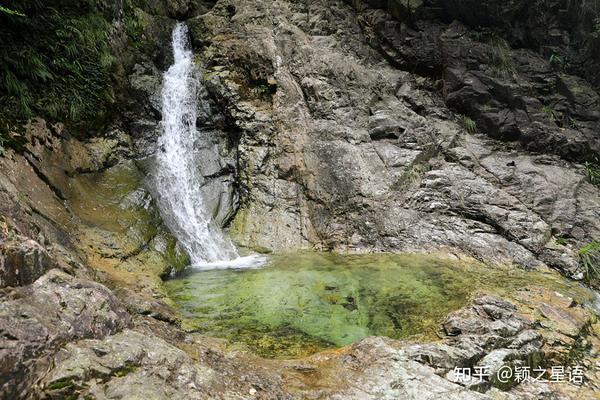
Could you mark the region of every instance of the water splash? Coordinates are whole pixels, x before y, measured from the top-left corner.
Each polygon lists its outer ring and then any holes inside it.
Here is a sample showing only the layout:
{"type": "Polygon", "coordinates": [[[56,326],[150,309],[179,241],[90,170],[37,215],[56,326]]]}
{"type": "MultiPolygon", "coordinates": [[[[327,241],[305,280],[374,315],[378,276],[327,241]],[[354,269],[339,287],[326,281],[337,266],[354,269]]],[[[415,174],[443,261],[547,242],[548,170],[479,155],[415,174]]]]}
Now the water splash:
{"type": "Polygon", "coordinates": [[[240,258],[235,247],[229,239],[224,236],[207,209],[201,190],[204,179],[199,171],[198,158],[199,137],[196,125],[198,102],[198,91],[201,85],[190,48],[187,25],[178,22],[172,33],[172,43],[174,62],[164,75],[162,94],[162,134],[158,141],[157,164],[155,179],[158,206],[165,222],[184,247],[190,257],[193,266],[200,268],[223,268],[231,259],[236,262],[229,262],[233,268],[256,265],[258,257],[244,257],[240,258]]]}

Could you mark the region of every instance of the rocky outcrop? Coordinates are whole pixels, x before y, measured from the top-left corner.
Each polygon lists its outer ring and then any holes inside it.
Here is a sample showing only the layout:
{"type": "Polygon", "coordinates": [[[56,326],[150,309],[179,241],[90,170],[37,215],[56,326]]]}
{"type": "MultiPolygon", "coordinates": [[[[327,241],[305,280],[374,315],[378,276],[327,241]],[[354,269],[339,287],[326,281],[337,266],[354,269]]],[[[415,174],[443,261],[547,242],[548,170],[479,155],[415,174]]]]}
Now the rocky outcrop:
{"type": "Polygon", "coordinates": [[[543,153],[555,153],[572,160],[581,162],[594,159],[600,150],[597,134],[599,96],[585,80],[555,69],[552,62],[531,50],[523,49],[513,50],[507,41],[500,36],[491,35],[486,31],[474,32],[458,22],[447,25],[438,22],[422,21],[418,29],[410,29],[401,21],[396,20],[382,10],[365,8],[361,14],[361,22],[372,41],[390,61],[404,69],[415,70],[421,74],[443,80],[441,90],[447,105],[476,122],[470,129],[479,131],[495,138],[507,141],[519,141],[528,149],[543,153]]]}
{"type": "MultiPolygon", "coordinates": [[[[553,70],[549,62],[530,50],[514,50],[500,42],[487,42],[459,23],[447,24],[440,20],[414,19],[414,24],[397,19],[372,2],[334,3],[328,4],[218,2],[210,12],[188,21],[206,71],[205,80],[207,90],[226,117],[236,139],[241,206],[232,224],[232,234],[242,245],[262,249],[310,247],[356,251],[412,251],[442,249],[471,255],[489,261],[515,263],[527,267],[550,265],[578,277],[576,250],[599,234],[598,189],[587,181],[582,162],[598,153],[596,94],[582,79],[553,70]],[[272,18],[256,20],[257,12],[272,18]],[[572,124],[560,125],[565,115],[572,124]]],[[[429,4],[423,18],[434,11],[429,4]]]]}
{"type": "Polygon", "coordinates": [[[53,265],[46,250],[40,244],[33,240],[21,236],[3,240],[0,244],[1,248],[0,263],[0,287],[13,286],[20,286],[30,284],[46,272],[53,265]]]}
{"type": "Polygon", "coordinates": [[[551,394],[560,398],[594,398],[598,372],[596,362],[600,342],[597,335],[595,318],[591,312],[567,297],[542,288],[518,291],[512,302],[490,295],[481,294],[468,306],[451,315],[443,324],[443,340],[428,344],[409,344],[382,338],[368,338],[346,348],[322,353],[303,359],[287,361],[261,359],[247,353],[227,349],[224,343],[200,336],[170,335],[166,340],[152,335],[139,328],[129,329],[103,339],[82,340],[68,345],[55,354],[52,368],[41,381],[38,389],[51,399],[75,396],[110,399],[114,398],[150,396],[159,399],[185,399],[240,398],[284,399],[318,398],[331,399],[363,398],[454,399],[538,399],[551,394]],[[566,366],[581,365],[584,369],[582,384],[572,384],[567,381],[552,383],[517,382],[513,378],[508,384],[499,381],[494,373],[502,367],[539,367],[549,375],[552,366],[566,366]],[[483,366],[489,369],[486,376],[472,381],[457,379],[455,367],[474,371],[483,366]]]}
{"type": "Polygon", "coordinates": [[[88,337],[101,337],[118,331],[130,324],[131,318],[109,289],[97,283],[74,278],[57,270],[52,270],[29,286],[22,288],[2,291],[0,306],[0,335],[2,359],[0,370],[2,384],[0,394],[4,398],[14,398],[25,397],[33,386],[36,375],[45,370],[49,366],[47,357],[67,342],[88,337]]]}

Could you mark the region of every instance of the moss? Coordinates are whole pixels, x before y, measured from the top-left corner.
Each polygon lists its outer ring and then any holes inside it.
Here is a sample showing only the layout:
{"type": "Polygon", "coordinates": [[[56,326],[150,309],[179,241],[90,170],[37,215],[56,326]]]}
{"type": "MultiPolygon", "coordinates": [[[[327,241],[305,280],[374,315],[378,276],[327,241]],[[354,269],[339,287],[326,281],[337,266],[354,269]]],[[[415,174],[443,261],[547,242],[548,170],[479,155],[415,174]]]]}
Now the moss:
{"type": "Polygon", "coordinates": [[[119,369],[113,373],[114,376],[119,377],[123,377],[131,373],[135,372],[138,368],[138,366],[131,364],[126,364],[125,366],[119,369]]]}
{"type": "Polygon", "coordinates": [[[74,386],[73,382],[69,378],[65,378],[65,379],[58,380],[51,383],[47,386],[48,391],[49,390],[62,390],[68,388],[70,388],[74,386]]]}
{"type": "Polygon", "coordinates": [[[171,268],[171,272],[179,273],[183,271],[190,263],[189,257],[185,251],[178,243],[175,239],[169,235],[167,239],[167,247],[164,253],[165,258],[167,262],[171,268]]]}
{"type": "Polygon", "coordinates": [[[572,366],[570,367],[581,365],[583,361],[590,351],[592,346],[590,342],[586,339],[591,333],[590,329],[590,325],[586,325],[575,339],[574,343],[570,346],[569,351],[565,357],[562,361],[564,366],[572,366]]]}

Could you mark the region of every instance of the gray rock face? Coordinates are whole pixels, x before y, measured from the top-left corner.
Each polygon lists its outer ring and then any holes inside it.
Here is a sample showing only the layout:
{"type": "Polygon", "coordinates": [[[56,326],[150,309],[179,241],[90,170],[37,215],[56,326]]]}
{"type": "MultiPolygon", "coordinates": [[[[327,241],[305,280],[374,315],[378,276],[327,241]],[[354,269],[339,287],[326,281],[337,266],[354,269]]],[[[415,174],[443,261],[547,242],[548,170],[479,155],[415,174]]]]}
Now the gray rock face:
{"type": "Polygon", "coordinates": [[[0,242],[0,288],[8,286],[20,286],[32,283],[49,269],[53,264],[48,253],[40,244],[33,240],[21,237],[12,240],[4,239],[0,242]]]}
{"type": "Polygon", "coordinates": [[[109,289],[100,284],[75,278],[57,270],[52,270],[29,286],[11,290],[3,289],[0,305],[0,351],[1,357],[0,370],[2,384],[0,392],[4,398],[15,398],[24,397],[32,385],[32,380],[35,376],[34,371],[41,371],[48,365],[43,356],[51,353],[60,346],[72,340],[89,337],[101,337],[118,331],[129,325],[131,320],[129,315],[109,289]]]}
{"type": "Polygon", "coordinates": [[[597,236],[600,229],[597,202],[600,191],[586,181],[584,167],[571,161],[587,160],[599,151],[596,114],[597,94],[580,78],[555,71],[548,62],[533,52],[477,41],[465,26],[418,19],[413,28],[379,8],[384,2],[352,2],[353,8],[343,2],[302,5],[290,2],[218,2],[210,12],[188,22],[207,69],[205,84],[208,92],[235,132],[240,205],[230,231],[241,245],[257,248],[282,249],[310,247],[356,251],[419,251],[442,250],[472,255],[481,259],[530,267],[550,265],[577,276],[577,249],[597,236]],[[498,57],[505,57],[507,73],[494,71],[498,57]],[[452,109],[468,115],[474,122],[470,124],[452,109]],[[568,126],[560,125],[562,115],[574,122],[568,126]],[[428,77],[445,79],[443,85],[428,77]],[[557,118],[548,118],[550,107],[557,118]],[[255,19],[257,13],[270,18],[255,19]],[[402,70],[416,71],[420,76],[402,70]]]}

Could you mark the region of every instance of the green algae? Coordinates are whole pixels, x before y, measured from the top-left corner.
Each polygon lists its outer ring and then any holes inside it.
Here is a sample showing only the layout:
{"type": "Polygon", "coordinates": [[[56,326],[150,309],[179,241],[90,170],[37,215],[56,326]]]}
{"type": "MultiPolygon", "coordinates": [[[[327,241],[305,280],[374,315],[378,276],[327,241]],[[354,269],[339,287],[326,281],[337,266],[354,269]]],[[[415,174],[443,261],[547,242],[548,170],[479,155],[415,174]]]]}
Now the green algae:
{"type": "Polygon", "coordinates": [[[142,269],[139,264],[145,268],[157,271],[159,275],[166,276],[173,271],[182,271],[189,263],[189,258],[177,241],[163,226],[159,215],[148,192],[143,187],[143,175],[135,162],[127,161],[96,173],[78,174],[70,180],[71,197],[70,204],[74,212],[89,229],[85,232],[90,243],[108,243],[109,249],[102,249],[104,256],[128,260],[120,264],[121,268],[133,271],[142,269]]]}
{"type": "Polygon", "coordinates": [[[216,270],[191,272],[165,283],[167,290],[186,318],[185,323],[190,329],[244,344],[259,355],[270,357],[290,357],[303,356],[324,349],[344,346],[371,335],[380,335],[398,339],[431,340],[436,338],[440,322],[447,314],[464,306],[476,291],[499,292],[506,295],[517,289],[534,284],[553,288],[582,301],[586,300],[584,291],[576,284],[568,282],[552,273],[529,272],[513,268],[491,267],[472,261],[456,261],[423,255],[378,254],[374,255],[346,255],[304,252],[300,253],[271,255],[269,264],[263,268],[250,270],[216,270]]]}

